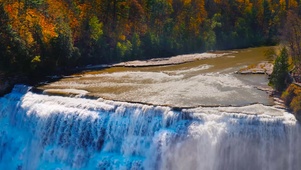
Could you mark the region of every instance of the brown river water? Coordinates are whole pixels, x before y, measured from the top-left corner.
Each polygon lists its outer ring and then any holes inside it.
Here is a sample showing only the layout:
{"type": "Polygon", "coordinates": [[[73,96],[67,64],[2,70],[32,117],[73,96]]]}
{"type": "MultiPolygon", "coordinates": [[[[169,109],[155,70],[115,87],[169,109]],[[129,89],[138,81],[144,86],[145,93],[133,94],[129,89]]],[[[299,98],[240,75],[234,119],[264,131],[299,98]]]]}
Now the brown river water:
{"type": "Polygon", "coordinates": [[[233,51],[226,55],[220,57],[203,59],[181,64],[163,66],[141,67],[113,67],[96,71],[88,71],[48,84],[39,87],[49,94],[78,94],[99,97],[105,99],[120,101],[144,103],[148,104],[177,107],[219,106],[242,106],[257,103],[267,105],[272,105],[273,101],[266,92],[257,89],[257,87],[264,88],[268,87],[268,80],[266,75],[246,75],[234,74],[240,69],[251,65],[255,65],[263,61],[267,61],[265,54],[266,50],[273,47],[259,47],[233,51]]]}

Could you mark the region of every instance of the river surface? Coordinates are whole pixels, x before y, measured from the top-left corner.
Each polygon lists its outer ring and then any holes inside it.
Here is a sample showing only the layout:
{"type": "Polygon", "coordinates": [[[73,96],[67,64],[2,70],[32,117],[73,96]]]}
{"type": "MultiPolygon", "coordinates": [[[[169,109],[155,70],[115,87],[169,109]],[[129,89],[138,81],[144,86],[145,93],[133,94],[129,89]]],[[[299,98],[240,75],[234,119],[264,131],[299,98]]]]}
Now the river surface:
{"type": "Polygon", "coordinates": [[[84,90],[85,94],[112,100],[134,102],[168,106],[177,107],[218,106],[239,106],[257,103],[261,103],[267,105],[271,105],[272,101],[266,92],[258,90],[257,87],[266,88],[268,83],[267,76],[263,75],[246,75],[242,76],[234,73],[235,71],[252,64],[257,64],[262,61],[267,60],[264,54],[267,49],[272,47],[261,47],[235,51],[230,54],[221,57],[205,59],[178,65],[134,68],[124,67],[115,67],[99,71],[87,72],[83,74],[79,74],[74,77],[69,78],[65,78],[59,81],[39,87],[45,89],[49,92],[63,93],[69,90],[84,90]]]}
{"type": "Polygon", "coordinates": [[[284,110],[271,106],[272,102],[266,93],[256,90],[255,86],[266,86],[267,80],[263,75],[242,76],[233,73],[239,68],[265,60],[262,55],[251,55],[252,50],[264,51],[264,48],[243,50],[234,55],[171,66],[136,68],[125,68],[121,67],[83,73],[42,87],[47,90],[58,88],[56,92],[34,93],[31,87],[24,85],[16,85],[12,92],[0,98],[0,169],[18,169],[27,170],[38,169],[47,170],[60,169],[67,170],[71,169],[146,170],[276,170],[298,170],[301,166],[301,127],[292,114],[284,110]],[[103,98],[91,99],[86,96],[105,96],[106,94],[119,101],[108,100],[103,98]],[[140,88],[144,89],[139,94],[135,94],[135,98],[128,95],[133,94],[140,88]],[[140,100],[149,104],[132,103],[140,100]],[[78,94],[75,96],[64,96],[67,94],[78,94]],[[127,90],[124,85],[130,86],[127,90]]]}

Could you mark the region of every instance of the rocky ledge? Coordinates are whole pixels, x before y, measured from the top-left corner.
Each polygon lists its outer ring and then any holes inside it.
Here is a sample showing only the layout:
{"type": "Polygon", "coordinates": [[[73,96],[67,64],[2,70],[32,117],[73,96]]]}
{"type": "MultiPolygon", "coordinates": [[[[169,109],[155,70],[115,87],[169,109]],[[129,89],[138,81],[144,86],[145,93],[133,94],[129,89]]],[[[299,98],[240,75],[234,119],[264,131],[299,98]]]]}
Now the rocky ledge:
{"type": "Polygon", "coordinates": [[[273,64],[265,61],[266,62],[262,62],[256,65],[251,65],[247,67],[243,68],[236,72],[238,74],[264,74],[271,75],[273,70],[273,64]]]}

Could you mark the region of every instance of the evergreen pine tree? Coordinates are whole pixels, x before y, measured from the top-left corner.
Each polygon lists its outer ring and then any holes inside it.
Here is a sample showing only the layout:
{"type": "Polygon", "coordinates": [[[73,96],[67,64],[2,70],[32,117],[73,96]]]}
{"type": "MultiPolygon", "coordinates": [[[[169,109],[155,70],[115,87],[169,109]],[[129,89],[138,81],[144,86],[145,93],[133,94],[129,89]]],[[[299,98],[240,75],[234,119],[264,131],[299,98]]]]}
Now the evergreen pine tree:
{"type": "Polygon", "coordinates": [[[288,66],[289,68],[288,61],[288,52],[286,48],[282,48],[280,55],[276,58],[274,68],[270,78],[270,83],[275,89],[279,91],[283,91],[287,86],[288,82],[287,82],[289,74],[288,71],[288,66]]]}

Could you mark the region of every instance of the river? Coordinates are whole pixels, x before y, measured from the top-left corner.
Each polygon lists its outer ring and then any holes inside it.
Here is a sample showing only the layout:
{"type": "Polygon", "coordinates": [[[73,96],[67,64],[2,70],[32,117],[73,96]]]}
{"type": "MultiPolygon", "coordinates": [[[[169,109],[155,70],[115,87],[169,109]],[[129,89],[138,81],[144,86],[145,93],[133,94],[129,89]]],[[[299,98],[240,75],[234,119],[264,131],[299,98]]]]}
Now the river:
{"type": "Polygon", "coordinates": [[[240,106],[255,103],[261,103],[267,105],[272,105],[272,102],[266,92],[261,91],[256,89],[256,87],[267,87],[267,76],[261,75],[246,75],[242,76],[237,74],[232,74],[236,71],[251,64],[256,64],[266,59],[264,52],[270,47],[262,47],[260,48],[247,49],[234,52],[221,57],[204,59],[196,61],[177,65],[133,68],[131,67],[116,67],[105,69],[98,71],[85,72],[84,74],[79,74],[73,77],[68,77],[56,82],[44,85],[40,88],[50,93],[57,93],[62,94],[68,91],[74,91],[74,89],[86,91],[88,96],[95,96],[111,100],[134,102],[165,106],[178,107],[216,106],[240,106]]]}
{"type": "Polygon", "coordinates": [[[55,92],[43,94],[34,93],[29,86],[21,85],[16,85],[10,93],[0,99],[0,169],[130,169],[195,170],[237,170],[246,169],[281,170],[285,169],[292,170],[301,169],[301,127],[292,114],[273,106],[273,100],[264,92],[254,87],[267,85],[267,80],[264,75],[252,76],[247,77],[235,74],[234,71],[244,66],[264,60],[262,53],[251,60],[249,55],[254,50],[264,51],[260,49],[247,49],[231,55],[172,66],[133,68],[117,67],[75,75],[39,88],[46,90],[59,89],[55,92]],[[71,92],[76,96],[63,96],[71,92]]]}

